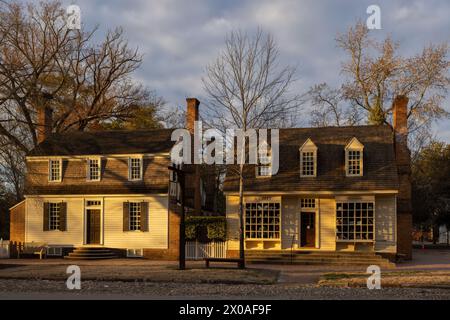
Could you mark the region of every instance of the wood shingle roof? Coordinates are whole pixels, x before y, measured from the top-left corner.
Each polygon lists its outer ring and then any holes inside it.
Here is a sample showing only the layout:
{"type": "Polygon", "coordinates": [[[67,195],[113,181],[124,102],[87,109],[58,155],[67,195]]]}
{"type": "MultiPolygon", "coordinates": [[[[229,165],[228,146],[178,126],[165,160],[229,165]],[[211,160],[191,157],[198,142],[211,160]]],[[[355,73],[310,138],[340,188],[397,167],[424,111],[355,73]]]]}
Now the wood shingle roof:
{"type": "MultiPolygon", "coordinates": [[[[280,129],[279,170],[277,174],[271,177],[255,177],[255,166],[247,165],[245,171],[244,192],[260,192],[333,191],[398,190],[398,178],[395,158],[393,134],[391,128],[386,125],[376,126],[330,127],[320,128],[298,128],[280,129]],[[345,177],[345,147],[355,136],[364,146],[363,157],[364,173],[362,177],[345,177]],[[300,148],[309,138],[317,147],[317,177],[300,177],[300,148]]],[[[239,180],[237,175],[228,170],[224,188],[225,192],[238,192],[239,180]]]]}

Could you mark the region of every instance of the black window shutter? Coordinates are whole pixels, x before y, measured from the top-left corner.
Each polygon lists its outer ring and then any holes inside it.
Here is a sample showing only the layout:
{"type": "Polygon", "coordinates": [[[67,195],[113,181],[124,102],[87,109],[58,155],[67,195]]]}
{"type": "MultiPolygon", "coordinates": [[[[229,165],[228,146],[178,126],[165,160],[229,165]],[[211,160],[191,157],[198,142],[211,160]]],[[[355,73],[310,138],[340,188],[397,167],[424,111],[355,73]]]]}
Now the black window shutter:
{"type": "Polygon", "coordinates": [[[129,202],[123,202],[123,231],[129,231],[129,202]]]}
{"type": "Polygon", "coordinates": [[[43,207],[43,231],[48,231],[50,230],[49,225],[49,204],[48,202],[44,202],[43,207]]]}
{"type": "Polygon", "coordinates": [[[149,207],[148,202],[141,202],[141,212],[140,231],[144,232],[149,231],[149,207]]]}
{"type": "Polygon", "coordinates": [[[59,230],[62,231],[66,231],[67,229],[67,204],[66,202],[62,202],[60,203],[59,220],[59,230]]]}

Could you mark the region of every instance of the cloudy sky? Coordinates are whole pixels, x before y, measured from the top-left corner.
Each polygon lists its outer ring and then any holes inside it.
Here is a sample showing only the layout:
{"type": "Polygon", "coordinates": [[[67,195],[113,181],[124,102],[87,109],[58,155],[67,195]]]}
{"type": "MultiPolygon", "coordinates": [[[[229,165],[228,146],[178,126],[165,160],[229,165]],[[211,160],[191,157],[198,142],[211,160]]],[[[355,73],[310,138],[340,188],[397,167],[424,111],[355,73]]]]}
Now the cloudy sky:
{"type": "MultiPolygon", "coordinates": [[[[237,28],[253,33],[259,26],[272,34],[280,47],[280,63],[297,66],[298,71],[295,89],[303,93],[313,84],[324,82],[337,86],[341,84],[340,64],[343,59],[342,52],[337,48],[334,40],[338,32],[343,32],[359,19],[367,20],[366,8],[373,3],[381,7],[382,30],[372,31],[380,38],[390,35],[401,44],[400,54],[411,55],[420,52],[425,45],[450,41],[450,0],[388,0],[384,1],[338,0],[333,1],[305,0],[280,1],[272,0],[230,0],[226,1],[198,0],[102,0],[70,0],[62,3],[79,5],[82,13],[82,22],[89,27],[99,24],[101,32],[119,26],[123,26],[130,44],[138,47],[144,55],[143,67],[136,74],[136,79],[144,83],[166,99],[171,106],[184,105],[184,99],[189,96],[197,96],[201,100],[204,95],[201,80],[206,64],[212,61],[222,47],[226,33],[237,28]]],[[[446,120],[435,125],[436,137],[450,142],[450,121],[446,120]]],[[[450,112],[450,99],[446,100],[446,107],[450,112]]]]}

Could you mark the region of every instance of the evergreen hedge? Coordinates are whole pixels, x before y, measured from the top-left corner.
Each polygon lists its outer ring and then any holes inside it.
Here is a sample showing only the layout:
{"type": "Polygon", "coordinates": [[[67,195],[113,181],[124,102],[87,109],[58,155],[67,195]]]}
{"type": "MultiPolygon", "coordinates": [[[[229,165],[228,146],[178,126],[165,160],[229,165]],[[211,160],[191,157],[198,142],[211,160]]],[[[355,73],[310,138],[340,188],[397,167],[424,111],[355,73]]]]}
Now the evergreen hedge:
{"type": "Polygon", "coordinates": [[[201,242],[216,241],[226,241],[226,221],[225,217],[221,216],[191,216],[186,218],[185,222],[186,226],[185,231],[186,239],[191,241],[196,240],[201,242]]]}

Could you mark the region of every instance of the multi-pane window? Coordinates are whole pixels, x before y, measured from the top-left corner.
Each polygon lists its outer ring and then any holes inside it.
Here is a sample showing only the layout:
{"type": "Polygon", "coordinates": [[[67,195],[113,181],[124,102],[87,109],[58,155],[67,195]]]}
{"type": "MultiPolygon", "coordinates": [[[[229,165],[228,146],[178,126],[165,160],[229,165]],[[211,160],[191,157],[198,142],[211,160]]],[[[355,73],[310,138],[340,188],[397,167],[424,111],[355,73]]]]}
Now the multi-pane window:
{"type": "Polygon", "coordinates": [[[315,208],[315,206],[316,200],[313,198],[302,198],[301,201],[301,208],[315,208]]]}
{"type": "Polygon", "coordinates": [[[87,201],[86,202],[86,206],[90,207],[95,206],[99,206],[101,205],[101,201],[95,200],[89,200],[87,201]]]}
{"type": "Polygon", "coordinates": [[[132,231],[137,231],[141,229],[141,203],[139,202],[130,202],[129,205],[129,230],[132,231]]]}
{"type": "Polygon", "coordinates": [[[272,174],[272,169],[270,165],[261,165],[259,166],[258,167],[258,176],[271,176],[272,174]]]}
{"type": "Polygon", "coordinates": [[[374,240],[374,202],[336,202],[336,236],[338,241],[355,241],[374,240]]]}
{"type": "Polygon", "coordinates": [[[49,181],[61,181],[61,160],[57,159],[53,159],[49,160],[49,181]]]}
{"type": "MultiPolygon", "coordinates": [[[[181,191],[179,179],[179,176],[177,172],[173,170],[169,170],[169,192],[170,196],[174,198],[178,201],[180,201],[181,197],[181,191]]],[[[182,168],[181,164],[172,163],[172,166],[178,169],[182,168]]]]}
{"type": "Polygon", "coordinates": [[[48,207],[49,213],[49,230],[59,230],[60,224],[60,210],[61,208],[60,203],[49,203],[48,207]]]}
{"type": "Polygon", "coordinates": [[[246,203],[245,208],[245,235],[246,239],[280,239],[280,203],[274,202],[264,202],[262,203],[246,203]]]}
{"type": "Polygon", "coordinates": [[[142,158],[130,158],[129,161],[129,179],[132,180],[141,180],[142,178],[142,158]]]}
{"type": "Polygon", "coordinates": [[[301,154],[301,175],[304,176],[315,176],[315,153],[312,151],[302,151],[301,154]]]}
{"type": "Polygon", "coordinates": [[[88,180],[95,181],[99,181],[100,179],[100,159],[88,159],[88,180]]]}
{"type": "Polygon", "coordinates": [[[271,154],[270,150],[267,152],[260,152],[259,155],[259,164],[257,168],[257,175],[260,176],[264,177],[271,176],[272,174],[271,158],[271,154]]]}
{"type": "Polygon", "coordinates": [[[347,161],[347,171],[348,175],[360,175],[361,173],[362,155],[362,151],[358,150],[348,150],[347,161]]]}

